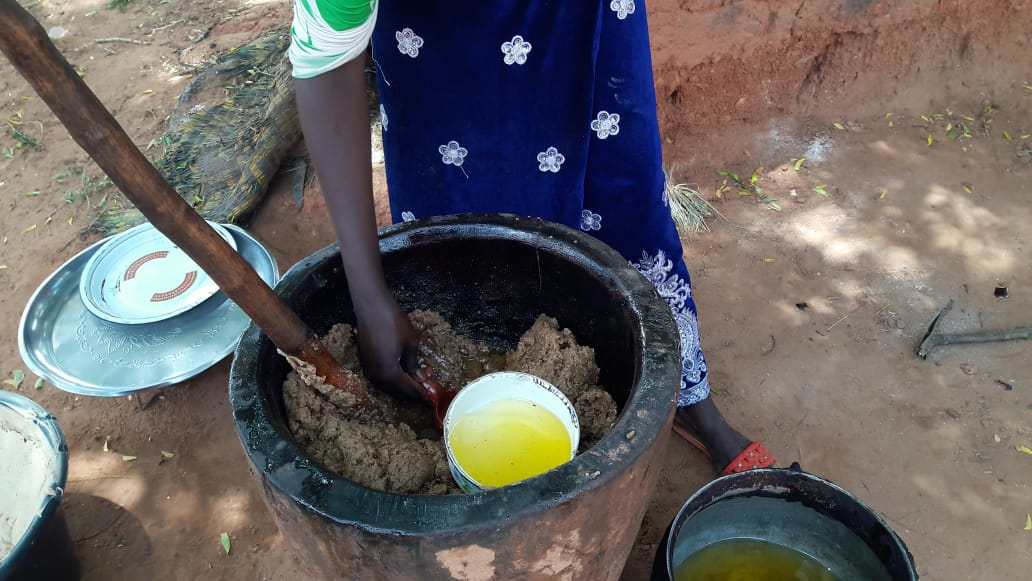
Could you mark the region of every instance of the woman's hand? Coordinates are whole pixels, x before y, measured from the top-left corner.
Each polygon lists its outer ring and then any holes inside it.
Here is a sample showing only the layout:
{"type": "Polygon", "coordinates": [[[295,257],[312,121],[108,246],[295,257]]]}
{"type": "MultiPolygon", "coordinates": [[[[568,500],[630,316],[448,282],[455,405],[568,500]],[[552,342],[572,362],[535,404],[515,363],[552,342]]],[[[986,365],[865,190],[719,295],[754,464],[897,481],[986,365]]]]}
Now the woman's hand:
{"type": "Polygon", "coordinates": [[[389,293],[385,293],[356,307],[359,353],[365,376],[378,388],[398,397],[406,399],[422,399],[422,390],[416,379],[420,372],[418,360],[419,336],[408,317],[389,293]]]}

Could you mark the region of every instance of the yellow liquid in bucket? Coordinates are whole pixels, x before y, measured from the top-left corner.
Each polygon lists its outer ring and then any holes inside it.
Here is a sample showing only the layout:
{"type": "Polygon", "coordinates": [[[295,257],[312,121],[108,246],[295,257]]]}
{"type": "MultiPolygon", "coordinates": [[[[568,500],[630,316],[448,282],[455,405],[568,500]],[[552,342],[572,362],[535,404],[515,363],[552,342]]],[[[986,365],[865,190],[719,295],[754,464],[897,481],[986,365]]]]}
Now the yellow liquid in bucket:
{"type": "Polygon", "coordinates": [[[571,444],[569,435],[561,420],[548,410],[532,402],[521,400],[500,400],[489,403],[459,419],[450,434],[449,444],[456,461],[471,478],[483,486],[496,487],[521,481],[545,472],[570,460],[571,444]]]}
{"type": "Polygon", "coordinates": [[[836,577],[818,562],[808,556],[789,548],[763,541],[748,539],[735,539],[716,542],[689,556],[674,572],[674,581],[836,581],[836,577]]]}

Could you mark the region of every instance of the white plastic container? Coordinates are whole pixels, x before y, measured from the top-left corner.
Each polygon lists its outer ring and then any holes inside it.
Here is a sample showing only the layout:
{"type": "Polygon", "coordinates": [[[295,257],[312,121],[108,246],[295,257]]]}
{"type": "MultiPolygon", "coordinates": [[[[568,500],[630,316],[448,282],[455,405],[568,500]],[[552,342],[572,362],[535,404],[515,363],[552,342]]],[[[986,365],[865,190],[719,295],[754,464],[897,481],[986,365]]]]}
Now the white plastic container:
{"type": "Polygon", "coordinates": [[[476,379],[461,390],[450,404],[443,423],[443,434],[449,467],[454,479],[465,493],[474,493],[489,489],[476,481],[465,471],[456,459],[451,447],[451,434],[458,422],[466,415],[477,412],[492,403],[505,400],[519,400],[531,402],[543,408],[560,420],[569,435],[571,448],[570,459],[576,456],[580,433],[579,421],[574,406],[559,389],[538,377],[523,372],[497,372],[476,379]]]}

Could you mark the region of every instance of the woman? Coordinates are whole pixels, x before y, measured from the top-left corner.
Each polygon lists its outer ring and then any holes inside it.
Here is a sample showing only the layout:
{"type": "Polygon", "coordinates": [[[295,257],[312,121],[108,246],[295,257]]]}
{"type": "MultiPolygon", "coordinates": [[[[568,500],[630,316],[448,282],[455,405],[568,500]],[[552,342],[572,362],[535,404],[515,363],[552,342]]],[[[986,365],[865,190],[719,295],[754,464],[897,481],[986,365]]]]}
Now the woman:
{"type": "Polygon", "coordinates": [[[338,237],[357,318],[363,367],[374,384],[397,394],[414,394],[418,336],[386,286],[380,262],[373,206],[363,54],[371,39],[377,67],[388,190],[395,221],[462,212],[507,212],[544,218],[588,231],[621,252],[654,283],[673,311],[681,333],[683,367],[675,430],[708,453],[715,468],[723,473],[772,464],[765,447],[744,437],[727,424],[709,397],[706,367],[699,341],[696,311],[679,239],[664,194],[664,179],[646,17],[640,0],[508,0],[500,2],[429,2],[422,0],[296,0],[290,52],[302,126],[338,237]]]}

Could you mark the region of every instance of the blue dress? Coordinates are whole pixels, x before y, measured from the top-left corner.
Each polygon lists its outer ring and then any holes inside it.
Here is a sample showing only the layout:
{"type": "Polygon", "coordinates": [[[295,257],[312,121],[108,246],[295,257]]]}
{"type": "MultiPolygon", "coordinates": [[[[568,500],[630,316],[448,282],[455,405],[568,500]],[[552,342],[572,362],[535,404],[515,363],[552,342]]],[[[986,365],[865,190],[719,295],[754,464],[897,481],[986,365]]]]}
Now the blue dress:
{"type": "Polygon", "coordinates": [[[641,0],[513,0],[494,2],[380,0],[372,40],[380,97],[387,182],[394,221],[465,212],[505,212],[543,218],[587,231],[619,251],[651,281],[671,307],[680,329],[683,367],[679,406],[694,404],[709,395],[706,367],[700,346],[696,310],[681,245],[666,198],[646,14],[641,0]]]}

